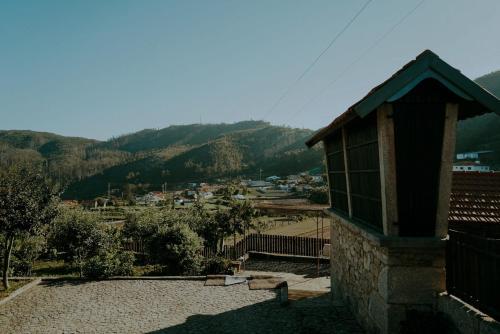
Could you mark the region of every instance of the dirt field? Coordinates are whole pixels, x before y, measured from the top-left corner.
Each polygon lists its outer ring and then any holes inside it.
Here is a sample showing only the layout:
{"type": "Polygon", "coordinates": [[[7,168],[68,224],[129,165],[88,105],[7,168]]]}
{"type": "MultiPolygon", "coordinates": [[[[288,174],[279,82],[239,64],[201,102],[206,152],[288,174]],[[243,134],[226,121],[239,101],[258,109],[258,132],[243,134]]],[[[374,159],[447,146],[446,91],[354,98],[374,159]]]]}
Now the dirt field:
{"type": "Polygon", "coordinates": [[[330,238],[329,220],[323,217],[323,230],[321,224],[321,218],[319,218],[318,223],[318,230],[316,223],[316,218],[310,218],[308,217],[299,222],[287,224],[286,222],[277,222],[275,227],[273,227],[268,230],[262,232],[263,234],[276,235],[302,236],[305,237],[317,237],[317,230],[318,232],[321,239],[321,231],[323,231],[323,238],[330,238]]]}
{"type": "MultiPolygon", "coordinates": [[[[323,230],[321,223],[321,218],[318,219],[318,230],[316,224],[316,218],[312,217],[306,217],[298,222],[291,220],[293,219],[287,220],[286,217],[264,217],[262,220],[266,221],[269,229],[261,230],[261,234],[276,235],[298,236],[307,237],[317,237],[321,238],[321,231],[323,231],[323,238],[328,239],[330,238],[330,222],[328,218],[323,218],[323,230]]],[[[233,241],[232,236],[225,239],[226,244],[232,245],[233,241]]],[[[236,236],[237,241],[241,240],[244,236],[236,236]]],[[[250,233],[258,233],[254,230],[251,230],[250,233]]]]}

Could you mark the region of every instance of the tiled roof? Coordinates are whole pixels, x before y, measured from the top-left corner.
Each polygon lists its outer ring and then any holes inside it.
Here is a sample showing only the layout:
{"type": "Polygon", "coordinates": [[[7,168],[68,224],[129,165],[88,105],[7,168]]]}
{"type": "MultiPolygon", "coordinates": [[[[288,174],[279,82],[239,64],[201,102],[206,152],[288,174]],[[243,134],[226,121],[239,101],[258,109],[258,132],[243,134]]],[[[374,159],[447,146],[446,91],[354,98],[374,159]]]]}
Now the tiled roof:
{"type": "Polygon", "coordinates": [[[453,177],[452,192],[450,200],[449,219],[449,223],[466,223],[471,222],[500,224],[500,173],[494,172],[483,173],[475,172],[454,172],[453,177]]]}
{"type": "Polygon", "coordinates": [[[347,109],[346,111],[335,119],[327,126],[316,132],[306,143],[307,146],[311,147],[345,124],[359,117],[363,118],[373,111],[395,94],[415,80],[424,78],[426,72],[431,71],[437,74],[437,77],[443,78],[446,82],[450,82],[457,87],[458,90],[464,92],[475,101],[480,102],[473,104],[467,108],[462,108],[459,112],[459,119],[463,119],[492,111],[496,112],[500,114],[500,101],[493,95],[462,74],[456,69],[446,63],[430,50],[425,50],[414,59],[408,63],[386,80],[369,91],[367,95],[347,109]]]}

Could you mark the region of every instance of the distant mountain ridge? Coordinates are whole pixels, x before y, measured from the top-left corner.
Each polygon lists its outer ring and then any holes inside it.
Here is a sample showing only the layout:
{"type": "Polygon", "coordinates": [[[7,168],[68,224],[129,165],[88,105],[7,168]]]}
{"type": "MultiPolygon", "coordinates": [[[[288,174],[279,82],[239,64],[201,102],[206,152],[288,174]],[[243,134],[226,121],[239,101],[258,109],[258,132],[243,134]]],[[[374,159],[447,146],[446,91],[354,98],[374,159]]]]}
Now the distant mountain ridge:
{"type": "MultiPolygon", "coordinates": [[[[287,175],[322,166],[322,152],[320,147],[310,150],[305,148],[304,141],[312,135],[313,130],[275,126],[263,121],[244,121],[231,124],[206,124],[174,125],[160,129],[147,129],[102,141],[77,137],[67,137],[51,133],[25,130],[0,130],[0,167],[19,161],[37,161],[44,164],[52,177],[59,181],[66,189],[64,196],[68,198],[92,198],[106,193],[108,185],[120,193],[129,194],[134,191],[159,190],[164,182],[171,186],[187,182],[209,181],[217,178],[239,176],[257,178],[261,168],[263,175],[287,175]]],[[[500,170],[500,115],[488,114],[459,122],[457,129],[457,152],[481,150],[494,150],[493,168],[500,170]]],[[[500,98],[500,70],[478,78],[476,82],[500,98]]]]}
{"type": "Polygon", "coordinates": [[[16,161],[28,160],[42,162],[46,164],[51,175],[67,188],[63,195],[68,198],[92,198],[106,193],[109,182],[117,192],[159,190],[164,182],[173,185],[187,182],[206,181],[221,177],[250,176],[255,177],[261,168],[264,176],[273,174],[286,175],[321,166],[322,156],[320,149],[308,150],[303,143],[314,132],[311,130],[274,126],[262,121],[244,121],[231,124],[198,124],[170,126],[162,129],[148,129],[110,139],[105,141],[73,137],[66,137],[50,133],[16,130],[0,131],[0,165],[7,165],[16,161]]]}
{"type": "Polygon", "coordinates": [[[114,149],[124,150],[132,153],[140,151],[164,148],[168,146],[181,145],[198,145],[206,143],[209,140],[213,140],[223,135],[240,131],[251,130],[268,126],[270,124],[260,121],[243,121],[231,124],[202,124],[180,125],[174,125],[161,129],[146,129],[133,133],[113,138],[105,142],[100,143],[99,146],[114,149]]]}
{"type": "Polygon", "coordinates": [[[138,159],[111,167],[100,173],[73,184],[66,190],[65,195],[69,198],[81,197],[87,199],[106,192],[108,182],[119,191],[144,191],[148,189],[161,189],[162,183],[172,186],[188,182],[207,182],[215,179],[240,176],[245,177],[258,177],[261,168],[264,176],[273,174],[286,175],[314,168],[322,165],[322,153],[320,149],[308,150],[304,145],[304,141],[314,132],[311,130],[295,129],[270,125],[264,122],[253,121],[228,124],[176,126],[150,132],[145,141],[139,140],[144,134],[132,134],[131,137],[112,140],[105,144],[136,151],[140,147],[150,153],[138,159]],[[150,141],[150,136],[157,138],[158,142],[150,141]],[[180,134],[187,132],[185,138],[180,134]]]}

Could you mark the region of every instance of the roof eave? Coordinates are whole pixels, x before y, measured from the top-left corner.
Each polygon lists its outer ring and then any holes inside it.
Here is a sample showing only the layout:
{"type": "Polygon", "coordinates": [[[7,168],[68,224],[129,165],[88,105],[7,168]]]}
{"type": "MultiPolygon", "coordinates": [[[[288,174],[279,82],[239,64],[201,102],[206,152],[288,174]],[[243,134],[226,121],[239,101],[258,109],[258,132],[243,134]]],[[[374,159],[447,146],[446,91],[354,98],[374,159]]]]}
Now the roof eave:
{"type": "Polygon", "coordinates": [[[308,140],[306,144],[309,148],[313,146],[330,134],[357,116],[363,118],[372,112],[381,105],[390,99],[394,94],[402,89],[418,76],[430,69],[449,81],[454,85],[463,91],[483,107],[476,112],[467,114],[464,118],[472,116],[479,115],[489,112],[494,112],[500,115],[500,102],[495,96],[479,85],[465,76],[459,71],[446,63],[430,50],[426,50],[413,61],[409,63],[393,76],[378,86],[366,96],[327,126],[321,129],[308,140]],[[343,115],[346,119],[341,119],[343,115]]]}

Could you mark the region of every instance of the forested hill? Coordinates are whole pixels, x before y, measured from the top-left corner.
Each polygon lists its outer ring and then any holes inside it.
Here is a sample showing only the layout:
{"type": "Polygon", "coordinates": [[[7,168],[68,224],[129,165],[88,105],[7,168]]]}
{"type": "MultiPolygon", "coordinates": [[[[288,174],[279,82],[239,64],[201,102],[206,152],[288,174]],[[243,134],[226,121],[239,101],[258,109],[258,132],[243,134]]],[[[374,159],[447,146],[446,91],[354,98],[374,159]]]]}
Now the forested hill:
{"type": "Polygon", "coordinates": [[[106,192],[108,181],[112,188],[126,193],[161,189],[161,184],[165,182],[172,187],[181,183],[211,181],[217,178],[238,176],[256,178],[262,168],[262,175],[286,175],[311,169],[322,165],[322,153],[320,147],[310,150],[305,147],[304,142],[314,131],[274,126],[264,122],[241,122],[233,124],[175,126],[159,130],[147,130],[115,139],[98,145],[128,150],[135,153],[136,159],[127,163],[117,165],[93,176],[72,184],[64,193],[66,198],[92,198],[106,192]]]}
{"type": "Polygon", "coordinates": [[[162,149],[172,146],[181,146],[186,145],[190,146],[203,144],[215,139],[223,135],[230,134],[240,131],[249,130],[253,130],[265,127],[271,127],[268,123],[260,121],[244,121],[231,124],[202,124],[180,125],[174,125],[161,129],[146,129],[134,133],[121,136],[99,144],[99,146],[111,149],[118,149],[134,153],[135,152],[162,149]]]}
{"type": "Polygon", "coordinates": [[[59,136],[54,134],[29,131],[0,131],[0,165],[8,165],[16,161],[29,160],[42,162],[48,167],[50,174],[66,187],[65,198],[91,198],[104,194],[107,190],[108,181],[119,192],[159,190],[164,182],[173,185],[186,182],[206,181],[221,177],[232,177],[236,176],[255,177],[261,168],[264,176],[273,174],[285,175],[311,169],[322,165],[322,156],[320,148],[309,150],[304,146],[304,141],[312,134],[311,130],[274,126],[262,121],[245,121],[232,124],[199,124],[172,126],[161,129],[148,129],[103,141],[81,138],[59,136]]]}
{"type": "MultiPolygon", "coordinates": [[[[492,167],[496,170],[500,170],[500,115],[492,113],[459,122],[457,129],[457,142],[456,151],[461,152],[483,150],[490,150],[494,151],[492,159],[492,167]]],[[[496,71],[481,77],[476,80],[477,83],[499,98],[500,98],[500,71],[496,71]]]]}
{"type": "Polygon", "coordinates": [[[100,172],[107,168],[129,160],[132,155],[128,152],[116,150],[105,149],[95,146],[99,143],[97,140],[75,137],[67,137],[51,133],[30,131],[26,130],[14,130],[0,131],[0,166],[7,166],[17,162],[21,162],[26,161],[43,163],[44,167],[47,168],[51,176],[64,185],[100,172]]]}

